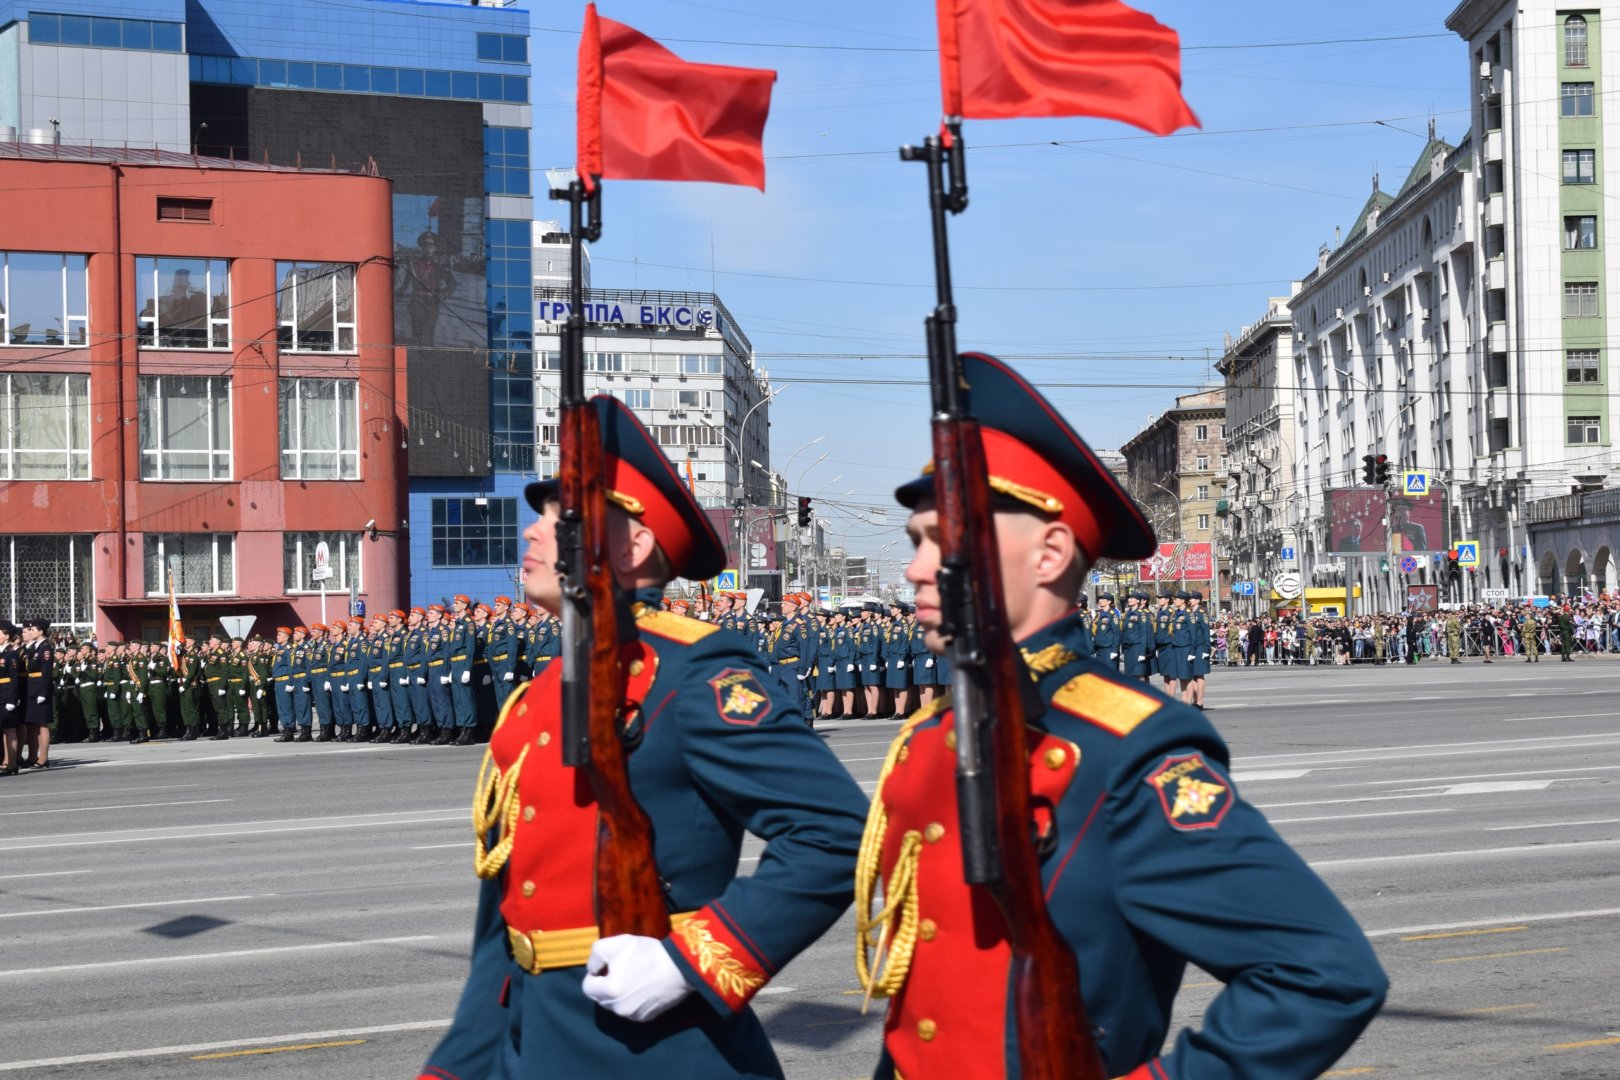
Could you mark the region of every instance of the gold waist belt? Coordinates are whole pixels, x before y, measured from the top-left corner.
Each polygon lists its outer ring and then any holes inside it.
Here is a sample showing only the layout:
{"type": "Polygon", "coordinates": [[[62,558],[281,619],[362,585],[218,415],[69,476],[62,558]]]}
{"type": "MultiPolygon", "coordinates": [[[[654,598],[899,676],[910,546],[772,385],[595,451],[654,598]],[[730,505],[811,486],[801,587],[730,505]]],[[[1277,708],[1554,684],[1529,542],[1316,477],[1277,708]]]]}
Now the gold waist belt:
{"type": "MultiPolygon", "coordinates": [[[[507,931],[512,957],[519,966],[532,975],[539,975],[542,971],[581,966],[587,962],[592,947],[600,936],[599,929],[595,926],[546,931],[522,931],[508,926],[507,931]]],[[[678,929],[697,913],[683,912],[671,916],[672,929],[678,929]]]]}

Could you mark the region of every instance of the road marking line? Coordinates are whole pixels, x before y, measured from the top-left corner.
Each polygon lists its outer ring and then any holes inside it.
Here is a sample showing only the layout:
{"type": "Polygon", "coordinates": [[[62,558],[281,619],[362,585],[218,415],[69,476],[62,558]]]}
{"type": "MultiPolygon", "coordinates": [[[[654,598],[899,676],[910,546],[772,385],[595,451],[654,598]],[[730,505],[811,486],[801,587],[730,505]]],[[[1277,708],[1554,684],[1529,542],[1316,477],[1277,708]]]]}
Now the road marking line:
{"type": "MultiPolygon", "coordinates": [[[[189,954],[22,969],[0,970],[0,979],[14,978],[20,976],[83,972],[92,970],[186,962],[285,954],[302,952],[410,943],[437,940],[440,935],[415,935],[341,942],[327,942],[199,954],[189,954]]],[[[272,1041],[286,1041],[284,1037],[272,1041]]],[[[292,1036],[313,1038],[318,1036],[292,1036]]],[[[226,1043],[219,1046],[238,1045],[226,1043]]]]}
{"type": "Polygon", "coordinates": [[[1521,924],[1513,926],[1484,928],[1478,929],[1451,931],[1401,936],[1400,941],[1413,941],[1432,940],[1525,931],[1529,929],[1528,925],[1521,924]]]}
{"type": "Polygon", "coordinates": [[[192,1060],[210,1060],[308,1050],[362,1045],[366,1043],[365,1038],[348,1040],[334,1041],[231,1051],[206,1054],[192,1055],[192,1060]]]}
{"type": "Polygon", "coordinates": [[[265,1037],[254,1037],[200,1044],[167,1046],[40,1059],[0,1062],[0,1073],[31,1069],[191,1054],[234,1048],[285,1043],[295,1040],[312,1041],[401,1032],[428,1030],[448,1027],[452,1020],[447,1019],[402,1023],[353,1029],[299,1033],[265,1037]]]}
{"type": "Polygon", "coordinates": [[[412,846],[411,850],[429,850],[449,848],[464,847],[468,845],[468,841],[463,840],[453,843],[429,845],[412,846]]]}
{"type": "Polygon", "coordinates": [[[1538,1003],[1519,1004],[1495,1006],[1460,1011],[1454,1015],[1460,1016],[1493,1014],[1503,1012],[1531,1009],[1540,1007],[1538,1003]]]}
{"type": "Polygon", "coordinates": [[[1533,829],[1610,824],[1620,823],[1620,818],[1612,819],[1598,819],[1583,821],[1544,823],[1509,826],[1488,827],[1483,831],[1513,831],[1533,829]]]}
{"type": "MultiPolygon", "coordinates": [[[[1275,759],[1294,759],[1306,757],[1334,757],[1378,753],[1403,750],[1438,749],[1444,750],[1466,747],[1486,746],[1490,747],[1505,746],[1520,748],[1525,744],[1534,743],[1562,742],[1572,739],[1607,739],[1613,741],[1616,737],[1609,733],[1595,733],[1586,735],[1543,736],[1512,739],[1481,740],[1438,744],[1413,744],[1390,747],[1375,747],[1353,750],[1302,752],[1262,755],[1244,759],[1245,763],[1253,761],[1265,761],[1275,759]]],[[[1612,717],[1613,713],[1569,714],[1570,717],[1612,717]]],[[[1569,717],[1528,717],[1523,719],[1552,719],[1569,717]]],[[[1555,749],[1572,747],[1551,747],[1555,749]]]]}
{"type": "Polygon", "coordinates": [[[1550,1044],[1543,1048],[1549,1050],[1566,1050],[1620,1045],[1620,1037],[1610,1037],[1606,1038],[1558,1044],[1550,1044]]]}
{"type": "Polygon", "coordinates": [[[1479,849],[1435,852],[1317,861],[1309,863],[1315,869],[1447,858],[1493,856],[1513,854],[1547,853],[1596,847],[1609,847],[1620,845],[1620,839],[1601,840],[1529,845],[1489,849],[1479,849]]]}
{"type": "Polygon", "coordinates": [[[1461,922],[1391,928],[1364,932],[1368,938],[1397,936],[1411,934],[1507,924],[1533,923],[1620,915],[1620,908],[1560,912],[1535,915],[1522,915],[1461,922]]]}
{"type": "Polygon", "coordinates": [[[1376,1067],[1368,1066],[1363,1066],[1359,1067],[1353,1067],[1344,1069],[1334,1070],[1321,1074],[1324,1079],[1329,1078],[1362,1075],[1368,1074],[1376,1071],[1376,1067]]]}
{"type": "Polygon", "coordinates": [[[1583,765],[1558,768],[1530,770],[1482,774],[1466,774],[1458,776],[1437,776],[1378,781],[1360,781],[1355,784],[1342,786],[1370,786],[1430,783],[1449,783],[1462,781],[1486,780],[1513,777],[1568,773],[1584,771],[1609,771],[1620,770],[1620,766],[1583,765]]]}
{"type": "Polygon", "coordinates": [[[1270,770],[1247,772],[1235,771],[1230,775],[1233,782],[1242,783],[1261,781],[1298,779],[1307,776],[1312,770],[1308,768],[1296,769],[1270,770]]]}
{"type": "Polygon", "coordinates": [[[1327,815],[1287,819],[1269,818],[1270,824],[1304,823],[1328,821],[1339,821],[1397,816],[1455,813],[1453,808],[1439,808],[1437,809],[1419,809],[1358,814],[1327,815]]]}
{"type": "Polygon", "coordinates": [[[1566,947],[1552,947],[1539,949],[1513,951],[1433,959],[1432,963],[1443,964],[1481,960],[1485,960],[1560,953],[1568,951],[1566,947]]]}
{"type": "MultiPolygon", "coordinates": [[[[241,827],[220,830],[216,827],[206,827],[209,831],[194,831],[181,833],[156,830],[130,830],[58,834],[0,846],[0,851],[51,849],[61,847],[203,839],[339,829],[428,824],[451,824],[466,816],[464,808],[448,808],[441,810],[398,812],[453,816],[410,818],[398,818],[380,814],[366,815],[366,819],[337,821],[331,824],[294,824],[303,821],[334,821],[330,818],[288,819],[284,822],[230,823],[241,827]],[[101,839],[71,839],[78,837],[101,837],[101,839]]],[[[172,828],[198,828],[182,826],[172,828]]]]}
{"type": "Polygon", "coordinates": [[[81,875],[92,873],[92,870],[71,870],[69,871],[62,871],[0,875],[0,880],[9,880],[44,877],[81,875]]]}
{"type": "MultiPolygon", "coordinates": [[[[182,784],[112,788],[96,788],[92,793],[96,795],[117,794],[140,791],[175,791],[200,787],[200,784],[182,784]]],[[[48,789],[38,789],[27,793],[9,794],[0,797],[6,799],[43,797],[48,796],[71,797],[80,797],[86,794],[86,790],[74,788],[54,788],[48,789]]]]}
{"type": "Polygon", "coordinates": [[[274,894],[264,894],[264,896],[242,895],[173,900],[99,906],[89,906],[30,911],[0,913],[0,919],[70,914],[186,905],[257,899],[267,897],[274,894]]]}
{"type": "Polygon", "coordinates": [[[118,804],[106,806],[76,807],[20,811],[0,812],[0,816],[17,816],[51,814],[96,812],[105,810],[210,804],[230,802],[234,799],[225,798],[136,804],[118,804]]]}

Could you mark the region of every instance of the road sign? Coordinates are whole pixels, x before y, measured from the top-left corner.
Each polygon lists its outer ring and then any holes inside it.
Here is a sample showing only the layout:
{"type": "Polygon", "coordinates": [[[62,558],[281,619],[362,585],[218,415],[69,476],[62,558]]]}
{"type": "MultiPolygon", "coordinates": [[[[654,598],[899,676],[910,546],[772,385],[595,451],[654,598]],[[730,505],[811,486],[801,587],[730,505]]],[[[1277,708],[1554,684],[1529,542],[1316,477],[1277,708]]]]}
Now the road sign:
{"type": "Polygon", "coordinates": [[[1233,583],[1233,592],[1238,595],[1251,596],[1256,594],[1256,584],[1252,581],[1242,581],[1233,583]]]}
{"type": "Polygon", "coordinates": [[[350,616],[355,617],[364,618],[366,611],[365,600],[353,599],[350,603],[350,616]]]}
{"type": "Polygon", "coordinates": [[[1481,598],[1488,602],[1499,602],[1508,600],[1510,594],[1508,589],[1504,588],[1488,588],[1481,590],[1481,598]]]}
{"type": "Polygon", "coordinates": [[[329,561],[330,557],[327,543],[323,541],[315,545],[314,558],[314,565],[311,575],[311,581],[323,581],[332,578],[332,572],[329,561]]]}
{"type": "Polygon", "coordinates": [[[246,639],[256,619],[252,614],[243,616],[225,616],[220,618],[220,622],[231,639],[239,638],[246,639]]]}
{"type": "Polygon", "coordinates": [[[1277,576],[1273,583],[1274,590],[1283,600],[1291,600],[1298,599],[1302,594],[1301,578],[1297,573],[1286,572],[1277,576]]]}
{"type": "Polygon", "coordinates": [[[1426,497],[1429,493],[1429,478],[1427,472],[1417,471],[1404,471],[1403,476],[1402,494],[1411,497],[1426,497]]]}
{"type": "Polygon", "coordinates": [[[720,591],[735,591],[738,586],[738,571],[734,568],[724,570],[714,578],[712,584],[714,589],[720,591]]]}
{"type": "Polygon", "coordinates": [[[1102,573],[1099,571],[1091,571],[1089,575],[1089,583],[1094,586],[1102,583],[1102,573]]]}
{"type": "Polygon", "coordinates": [[[1407,574],[1412,574],[1418,571],[1420,564],[1418,559],[1410,555],[1406,555],[1400,561],[1399,566],[1402,573],[1407,574]]]}
{"type": "Polygon", "coordinates": [[[1457,562],[1460,567],[1477,567],[1480,561],[1479,556],[1479,544],[1477,540],[1456,541],[1455,548],[1457,555],[1457,562]]]}
{"type": "Polygon", "coordinates": [[[1285,562],[1293,562],[1295,558],[1295,548],[1286,546],[1280,549],[1280,559],[1285,562]]]}

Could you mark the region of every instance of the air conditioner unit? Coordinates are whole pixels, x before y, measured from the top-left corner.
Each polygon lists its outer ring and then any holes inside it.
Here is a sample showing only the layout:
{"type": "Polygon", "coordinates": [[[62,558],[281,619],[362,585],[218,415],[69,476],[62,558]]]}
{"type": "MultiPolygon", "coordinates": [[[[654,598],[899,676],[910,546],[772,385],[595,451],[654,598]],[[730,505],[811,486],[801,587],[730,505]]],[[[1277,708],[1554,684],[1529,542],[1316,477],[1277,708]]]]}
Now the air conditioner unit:
{"type": "Polygon", "coordinates": [[[1481,61],[1479,69],[1479,76],[1481,80],[1489,80],[1492,76],[1492,65],[1490,61],[1481,61]]]}
{"type": "Polygon", "coordinates": [[[1422,321],[1427,322],[1432,318],[1432,309],[1428,308],[1422,308],[1420,317],[1422,321]]]}
{"type": "Polygon", "coordinates": [[[695,458],[698,456],[699,449],[696,444],[688,444],[687,449],[687,453],[688,457],[695,458]]]}
{"type": "Polygon", "coordinates": [[[1387,284],[1392,281],[1392,274],[1389,270],[1382,273],[1382,283],[1387,284]]]}
{"type": "Polygon", "coordinates": [[[1362,293],[1363,297],[1370,297],[1371,293],[1371,289],[1370,286],[1363,286],[1362,293]]]}
{"type": "Polygon", "coordinates": [[[1341,306],[1335,309],[1335,318],[1341,320],[1344,318],[1344,310],[1341,306]]]}

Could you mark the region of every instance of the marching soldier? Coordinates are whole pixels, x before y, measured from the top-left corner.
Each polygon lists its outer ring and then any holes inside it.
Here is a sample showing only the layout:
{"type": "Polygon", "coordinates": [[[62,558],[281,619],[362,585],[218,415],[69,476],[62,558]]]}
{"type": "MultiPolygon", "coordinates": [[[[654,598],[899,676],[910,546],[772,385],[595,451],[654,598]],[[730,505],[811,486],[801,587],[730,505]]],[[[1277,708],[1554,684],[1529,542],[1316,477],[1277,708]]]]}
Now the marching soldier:
{"type": "MultiPolygon", "coordinates": [[[[1155,549],[1153,533],[1128,495],[1041,395],[997,360],[970,354],[960,360],[983,429],[987,469],[999,482],[993,524],[1004,570],[1002,602],[1046,710],[1029,721],[1029,779],[1038,815],[1032,823],[1047,909],[1078,961],[1081,993],[1108,1076],[1138,1080],[1214,1076],[1267,1080],[1319,1075],[1339,1057],[1377,1012],[1388,984],[1365,937],[1331,891],[1233,788],[1226,745],[1201,713],[1091,660],[1086,626],[1073,602],[1089,565],[1100,558],[1135,559],[1155,549]],[[1218,974],[1224,987],[1207,1007],[1200,1031],[1176,1034],[1165,1053],[1175,991],[1189,962],[1218,974]]],[[[858,973],[871,994],[890,998],[879,1079],[1017,1078],[1020,1040],[1013,1030],[1009,934],[997,904],[964,879],[956,790],[955,715],[945,701],[905,724],[885,761],[869,819],[857,881],[858,973]]],[[[917,549],[905,576],[917,587],[919,611],[937,611],[940,557],[931,470],[898,490],[917,549]]],[[[929,627],[932,645],[943,647],[936,614],[929,627]]]]}
{"type": "Polygon", "coordinates": [[[0,620],[0,747],[0,776],[14,776],[20,773],[21,734],[26,714],[26,706],[23,695],[26,678],[22,663],[20,645],[20,629],[8,621],[0,620]]]}
{"type": "Polygon", "coordinates": [[[1207,616],[1202,607],[1203,596],[1200,590],[1189,590],[1189,621],[1192,638],[1187,665],[1189,676],[1185,701],[1202,711],[1206,677],[1210,670],[1210,659],[1212,648],[1210,628],[1207,616]]]}
{"type": "Polygon", "coordinates": [[[55,652],[48,635],[50,624],[45,618],[25,622],[21,630],[23,672],[24,718],[23,740],[29,749],[32,769],[48,768],[56,669],[55,652]]]}
{"type": "Polygon", "coordinates": [[[398,659],[389,664],[396,674],[392,691],[396,722],[402,733],[396,741],[407,742],[421,742],[430,724],[427,683],[428,677],[428,657],[423,629],[426,613],[422,607],[412,607],[408,614],[397,610],[393,613],[400,621],[389,619],[398,659]]]}
{"type": "MultiPolygon", "coordinates": [[[[426,657],[425,679],[426,703],[430,720],[415,741],[420,744],[442,744],[447,741],[452,727],[454,707],[451,694],[452,673],[449,660],[452,640],[444,621],[446,610],[442,605],[434,604],[427,607],[423,633],[423,645],[426,657]]],[[[418,725],[422,725],[422,716],[418,713],[418,725]]]]}
{"type": "MultiPolygon", "coordinates": [[[[620,653],[626,696],[650,711],[635,722],[628,762],[630,784],[652,824],[653,855],[672,915],[673,931],[663,940],[624,934],[598,940],[593,864],[599,817],[587,788],[560,758],[560,673],[549,669],[509,699],[489,748],[475,811],[477,871],[483,877],[471,971],[450,1029],[420,1073],[424,1078],[564,1076],[773,1077],[782,1072],[749,1003],[775,973],[832,925],[848,904],[863,798],[850,777],[805,722],[799,697],[781,686],[746,641],[661,609],[657,600],[670,577],[708,578],[724,565],[724,546],[658,446],[624,406],[600,396],[595,399],[607,449],[608,540],[620,587],[633,596],[633,622],[620,653]],[[737,876],[738,844],[746,831],[766,843],[753,874],[737,876]]],[[[555,482],[541,482],[526,491],[540,518],[526,530],[525,589],[531,598],[558,610],[555,482]]]]}

